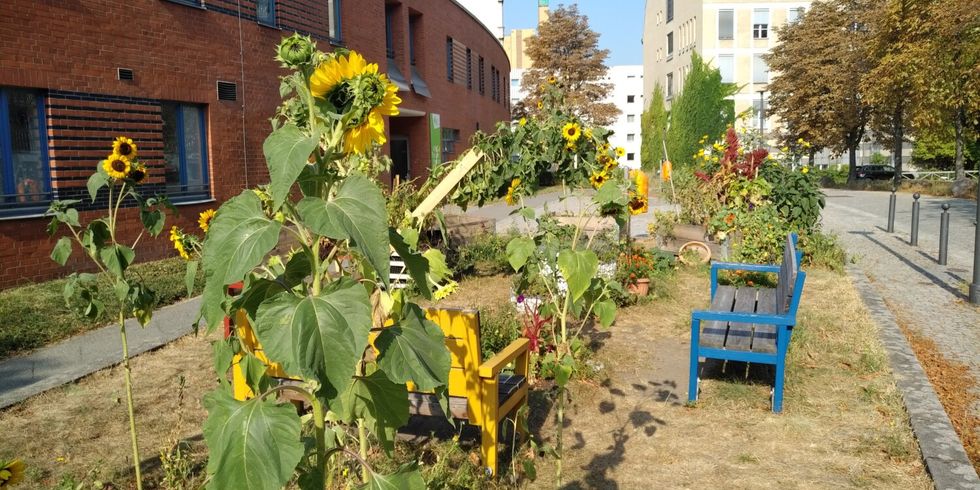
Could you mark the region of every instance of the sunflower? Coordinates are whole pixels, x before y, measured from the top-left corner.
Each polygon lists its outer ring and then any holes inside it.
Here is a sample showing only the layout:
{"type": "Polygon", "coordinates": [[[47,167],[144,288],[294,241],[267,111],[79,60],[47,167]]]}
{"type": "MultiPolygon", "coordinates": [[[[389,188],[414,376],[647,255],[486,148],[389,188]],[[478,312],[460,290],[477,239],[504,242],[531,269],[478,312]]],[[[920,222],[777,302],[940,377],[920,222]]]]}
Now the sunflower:
{"type": "Polygon", "coordinates": [[[605,171],[601,171],[592,174],[590,178],[590,182],[595,189],[600,189],[605,182],[609,179],[608,175],[605,171]]]}
{"type": "Polygon", "coordinates": [[[176,226],[172,226],[169,239],[173,242],[173,246],[178,252],[181,258],[186,260],[190,260],[190,257],[185,247],[183,234],[176,226]]]}
{"type": "Polygon", "coordinates": [[[633,194],[628,204],[629,211],[631,215],[636,215],[646,213],[648,210],[648,200],[645,196],[641,196],[633,194]]]}
{"type": "Polygon", "coordinates": [[[6,488],[14,485],[20,482],[23,478],[25,467],[24,463],[17,459],[7,462],[0,461],[0,488],[6,488]]]}
{"type": "Polygon", "coordinates": [[[630,176],[634,182],[636,190],[636,194],[645,199],[648,195],[648,187],[649,179],[646,173],[641,170],[630,170],[630,176]]]}
{"type": "Polygon", "coordinates": [[[508,205],[515,205],[515,200],[514,193],[522,181],[518,178],[514,178],[511,183],[509,187],[506,195],[505,200],[508,205]]]}
{"type": "Polygon", "coordinates": [[[130,172],[128,176],[134,183],[140,184],[144,182],[148,174],[145,165],[141,163],[135,163],[132,167],[130,172]]]}
{"type": "Polygon", "coordinates": [[[519,125],[523,127],[524,126],[527,124],[527,120],[525,117],[521,117],[519,121],[519,125]]]}
{"type": "Polygon", "coordinates": [[[547,80],[548,84],[554,85],[555,84],[557,80],[555,76],[551,75],[547,80]]]}
{"type": "Polygon", "coordinates": [[[539,109],[539,110],[543,109],[543,102],[539,100],[537,103],[537,109],[539,109]]]}
{"type": "Polygon", "coordinates": [[[397,106],[401,101],[397,94],[397,87],[389,82],[388,78],[383,74],[378,74],[378,64],[369,63],[357,52],[352,51],[346,56],[335,56],[320,64],[310,78],[310,89],[313,96],[328,100],[339,111],[345,114],[349,127],[344,135],[343,144],[344,151],[362,154],[374,143],[382,144],[386,142],[383,116],[393,116],[399,113],[397,106]]]}
{"type": "Polygon", "coordinates": [[[617,157],[621,157],[625,155],[625,149],[621,147],[616,147],[615,149],[615,153],[617,157]]]}
{"type": "Polygon", "coordinates": [[[199,219],[198,221],[199,227],[203,232],[207,233],[209,229],[210,223],[213,219],[215,215],[215,209],[207,209],[199,214],[199,219]]]}
{"type": "Polygon", "coordinates": [[[592,139],[593,137],[593,132],[591,128],[586,128],[583,132],[584,136],[588,139],[592,139]]]}
{"type": "Polygon", "coordinates": [[[107,159],[103,161],[103,168],[109,176],[114,179],[123,179],[127,177],[132,167],[130,161],[127,157],[113,153],[107,157],[107,159]]]}
{"type": "Polygon", "coordinates": [[[573,143],[578,140],[581,135],[581,128],[579,124],[575,122],[568,122],[563,126],[562,131],[562,136],[569,142],[573,143]]]}
{"type": "Polygon", "coordinates": [[[124,136],[118,136],[112,145],[112,152],[117,155],[125,157],[131,160],[136,158],[137,154],[137,146],[133,141],[133,140],[124,136]]]}

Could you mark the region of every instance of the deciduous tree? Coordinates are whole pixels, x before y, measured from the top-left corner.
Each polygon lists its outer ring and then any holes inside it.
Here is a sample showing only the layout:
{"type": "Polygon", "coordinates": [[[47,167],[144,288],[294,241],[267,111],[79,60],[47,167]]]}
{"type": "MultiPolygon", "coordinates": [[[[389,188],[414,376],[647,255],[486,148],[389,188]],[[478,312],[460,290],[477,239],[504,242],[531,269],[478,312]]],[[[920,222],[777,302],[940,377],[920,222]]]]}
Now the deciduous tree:
{"type": "Polygon", "coordinates": [[[728,125],[734,123],[734,106],[730,97],[738,91],[735,85],[722,82],[720,72],[705,63],[695,51],[692,55],[691,68],[685,79],[682,92],[673,101],[670,112],[670,124],[667,134],[668,153],[674,162],[681,164],[690,163],[694,154],[699,150],[701,136],[707,135],[711,138],[720,138],[728,125]]]}
{"type": "Polygon", "coordinates": [[[612,88],[610,84],[602,82],[607,73],[605,61],[610,51],[598,48],[598,34],[589,27],[587,16],[580,14],[575,4],[568,6],[562,6],[551,13],[548,20],[539,26],[537,35],[527,41],[526,53],[533,62],[533,67],[525,72],[522,81],[522,87],[527,94],[523,107],[529,114],[536,114],[540,109],[537,104],[544,92],[544,84],[557,83],[565,92],[565,110],[592,124],[601,126],[610,125],[621,112],[613,103],[602,102],[609,94],[612,88]]]}
{"type": "Polygon", "coordinates": [[[872,109],[860,92],[860,82],[869,68],[867,53],[867,34],[859,22],[863,17],[863,3],[846,1],[815,2],[798,23],[786,25],[777,29],[780,41],[766,57],[770,70],[776,74],[770,85],[769,111],[783,122],[787,134],[784,139],[803,139],[811,142],[811,147],[827,148],[837,154],[849,153],[849,182],[856,178],[856,151],[865,135],[872,109]]]}

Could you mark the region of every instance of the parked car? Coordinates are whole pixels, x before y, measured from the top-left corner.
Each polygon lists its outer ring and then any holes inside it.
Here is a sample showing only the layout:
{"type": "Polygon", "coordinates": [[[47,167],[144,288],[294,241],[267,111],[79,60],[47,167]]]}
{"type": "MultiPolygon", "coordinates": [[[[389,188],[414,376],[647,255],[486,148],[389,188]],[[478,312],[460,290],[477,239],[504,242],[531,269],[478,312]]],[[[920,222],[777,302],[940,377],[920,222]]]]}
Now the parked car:
{"type": "MultiPolygon", "coordinates": [[[[888,165],[865,165],[856,167],[856,174],[858,179],[881,180],[888,180],[893,178],[895,174],[895,167],[888,165]]],[[[903,172],[902,177],[906,179],[914,179],[915,177],[914,173],[903,172]]]]}

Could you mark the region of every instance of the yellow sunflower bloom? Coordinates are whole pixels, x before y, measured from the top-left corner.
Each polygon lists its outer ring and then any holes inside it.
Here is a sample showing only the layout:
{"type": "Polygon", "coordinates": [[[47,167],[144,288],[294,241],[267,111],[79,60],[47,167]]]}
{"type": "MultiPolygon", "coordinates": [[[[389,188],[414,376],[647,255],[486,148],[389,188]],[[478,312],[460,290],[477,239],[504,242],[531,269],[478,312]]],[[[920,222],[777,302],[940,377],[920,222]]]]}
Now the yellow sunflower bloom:
{"type": "Polygon", "coordinates": [[[581,128],[579,124],[575,122],[568,122],[563,126],[562,131],[562,135],[568,142],[573,143],[578,140],[581,135],[581,128]]]}
{"type": "Polygon", "coordinates": [[[521,182],[520,178],[514,178],[512,182],[508,189],[507,193],[505,197],[505,200],[508,205],[514,205],[516,201],[514,194],[521,182]]]}
{"type": "Polygon", "coordinates": [[[103,168],[109,176],[114,179],[125,179],[129,174],[132,167],[130,160],[126,157],[113,153],[107,157],[107,159],[103,161],[103,168]]]}
{"type": "Polygon", "coordinates": [[[593,132],[591,128],[586,128],[583,132],[584,136],[588,139],[592,139],[593,137],[593,132]]]}
{"type": "Polygon", "coordinates": [[[113,153],[117,155],[125,157],[131,160],[136,158],[137,154],[137,146],[133,141],[133,140],[124,136],[119,136],[112,144],[113,153]]]}
{"type": "Polygon", "coordinates": [[[169,239],[173,242],[173,245],[175,249],[184,260],[190,260],[190,256],[187,251],[184,244],[183,239],[183,234],[176,226],[172,226],[169,239]]]}
{"type": "Polygon", "coordinates": [[[808,166],[804,166],[801,171],[804,174],[808,174],[809,172],[810,171],[808,166]]]}
{"type": "Polygon", "coordinates": [[[382,116],[376,111],[371,111],[368,116],[367,120],[363,123],[349,130],[344,136],[344,152],[362,154],[371,147],[373,142],[383,145],[386,141],[384,130],[384,122],[382,116]]]}
{"type": "Polygon", "coordinates": [[[143,183],[148,175],[148,173],[145,165],[141,163],[133,164],[131,170],[129,174],[129,178],[136,183],[139,184],[143,183]]]}
{"type": "Polygon", "coordinates": [[[556,82],[557,81],[555,76],[550,76],[547,81],[548,81],[549,84],[554,85],[556,82]]]}
{"type": "Polygon", "coordinates": [[[590,180],[591,183],[594,188],[597,189],[601,188],[608,180],[608,176],[605,171],[600,171],[591,175],[590,180]]]}
{"type": "Polygon", "coordinates": [[[199,218],[198,223],[199,227],[203,232],[207,233],[209,229],[210,223],[213,219],[216,213],[214,209],[207,209],[199,214],[199,218]]]}
{"type": "Polygon", "coordinates": [[[25,467],[24,463],[17,459],[0,465],[0,488],[6,488],[14,485],[20,482],[23,478],[25,467]]]}
{"type": "Polygon", "coordinates": [[[615,153],[617,157],[621,157],[625,155],[625,149],[621,147],[616,147],[615,149],[615,153]]]}
{"type": "Polygon", "coordinates": [[[519,125],[523,127],[524,126],[527,124],[527,120],[525,117],[521,117],[519,121],[519,125]]]}
{"type": "Polygon", "coordinates": [[[632,195],[628,205],[629,213],[632,215],[636,215],[646,213],[648,210],[648,201],[646,197],[636,195],[632,195]]]}
{"type": "Polygon", "coordinates": [[[539,110],[543,109],[543,102],[539,100],[537,103],[537,109],[539,109],[539,110]]]}
{"type": "Polygon", "coordinates": [[[346,80],[365,73],[376,74],[378,70],[378,65],[369,63],[357,52],[351,51],[348,56],[335,56],[319,65],[310,78],[310,85],[311,93],[316,97],[323,98],[346,80]]]}

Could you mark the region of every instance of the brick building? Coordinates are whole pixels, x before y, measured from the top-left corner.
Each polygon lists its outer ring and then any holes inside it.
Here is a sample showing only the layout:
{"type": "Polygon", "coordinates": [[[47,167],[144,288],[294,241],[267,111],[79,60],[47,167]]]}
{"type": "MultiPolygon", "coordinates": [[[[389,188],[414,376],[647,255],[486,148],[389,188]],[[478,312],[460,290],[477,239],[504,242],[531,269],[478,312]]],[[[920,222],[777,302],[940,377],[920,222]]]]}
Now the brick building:
{"type": "MultiPolygon", "coordinates": [[[[77,251],[65,269],[48,258],[54,242],[44,233],[48,219],[42,216],[51,199],[87,198],[86,180],[118,134],[134,138],[150,173],[146,192],[166,192],[178,205],[180,215],[175,224],[190,229],[200,211],[213,206],[249,187],[269,181],[261,146],[270,129],[268,121],[279,101],[277,77],[283,73],[274,58],[274,46],[293,31],[312,35],[323,51],[338,45],[359,51],[400,85],[401,114],[388,120],[389,143],[384,147],[394,161],[392,173],[405,178],[425,177],[430,167],[459,156],[475,130],[492,128],[498,121],[508,119],[507,58],[497,38],[454,0],[80,0],[72,2],[37,2],[33,0],[5,0],[0,23],[0,288],[57,276],[71,269],[85,269],[86,263],[77,251]]],[[[174,255],[165,234],[155,240],[141,240],[138,255],[142,260],[174,255]]],[[[140,228],[132,208],[119,223],[125,237],[140,228]]],[[[81,215],[84,223],[94,212],[81,215]]]]}

